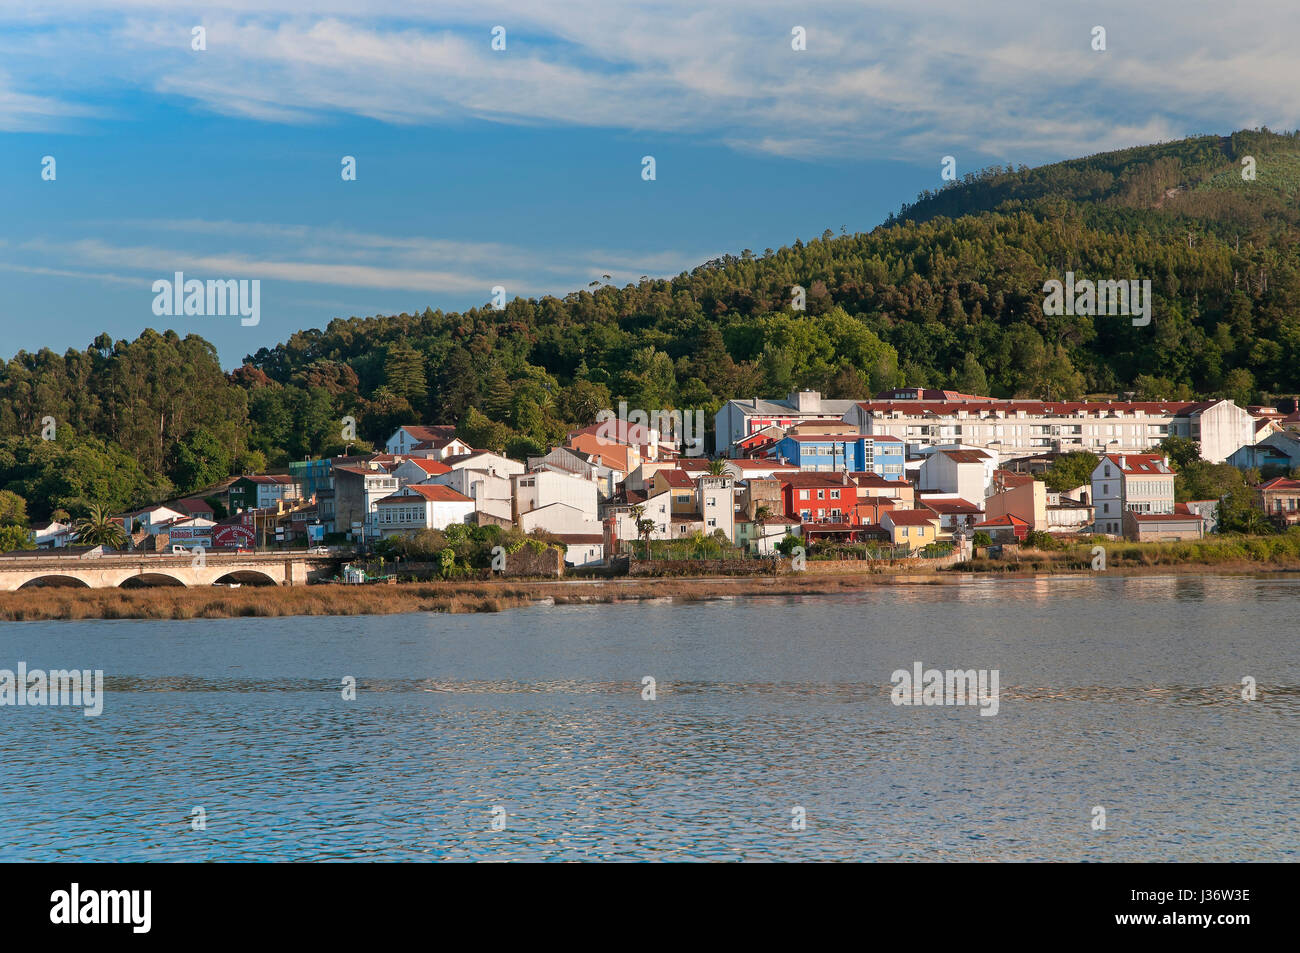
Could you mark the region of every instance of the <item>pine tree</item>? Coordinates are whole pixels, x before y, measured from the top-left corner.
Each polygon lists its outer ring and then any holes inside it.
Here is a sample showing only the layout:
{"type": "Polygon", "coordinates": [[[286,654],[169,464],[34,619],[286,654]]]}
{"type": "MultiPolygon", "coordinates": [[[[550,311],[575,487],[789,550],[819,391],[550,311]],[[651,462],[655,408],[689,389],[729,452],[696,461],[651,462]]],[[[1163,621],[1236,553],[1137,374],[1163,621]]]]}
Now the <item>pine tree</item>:
{"type": "Polygon", "coordinates": [[[427,387],[425,375],[425,364],[423,356],[404,339],[389,346],[385,362],[385,377],[388,388],[394,395],[405,398],[414,406],[423,400],[427,394],[427,387]]]}

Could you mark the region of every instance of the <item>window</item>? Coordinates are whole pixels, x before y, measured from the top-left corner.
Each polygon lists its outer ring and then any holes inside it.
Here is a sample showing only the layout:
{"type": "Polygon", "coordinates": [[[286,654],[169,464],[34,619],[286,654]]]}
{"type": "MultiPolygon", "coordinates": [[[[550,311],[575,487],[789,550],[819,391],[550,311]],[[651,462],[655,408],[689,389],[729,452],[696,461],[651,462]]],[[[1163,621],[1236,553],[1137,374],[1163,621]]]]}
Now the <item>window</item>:
{"type": "Polygon", "coordinates": [[[802,500],[809,500],[809,490],[801,490],[799,498],[802,500]]]}
{"type": "Polygon", "coordinates": [[[901,536],[906,539],[909,535],[909,527],[903,526],[901,529],[901,536]]]}
{"type": "Polygon", "coordinates": [[[817,499],[821,500],[825,498],[825,491],[820,489],[817,492],[817,499]]]}
{"type": "Polygon", "coordinates": [[[706,525],[712,527],[716,527],[717,524],[715,519],[709,519],[706,521],[706,525]]]}
{"type": "Polygon", "coordinates": [[[841,490],[832,490],[829,498],[837,500],[841,498],[841,490]]]}

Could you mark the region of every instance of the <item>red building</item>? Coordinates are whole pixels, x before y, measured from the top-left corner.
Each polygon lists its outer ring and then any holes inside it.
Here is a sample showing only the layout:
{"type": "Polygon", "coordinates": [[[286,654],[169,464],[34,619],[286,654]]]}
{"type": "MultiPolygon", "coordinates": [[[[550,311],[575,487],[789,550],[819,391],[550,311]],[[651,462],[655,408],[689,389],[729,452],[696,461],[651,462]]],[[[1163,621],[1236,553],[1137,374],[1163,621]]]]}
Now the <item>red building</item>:
{"type": "Polygon", "coordinates": [[[814,473],[775,474],[782,484],[782,495],[785,515],[804,523],[839,523],[856,525],[858,518],[859,487],[844,474],[814,473]]]}

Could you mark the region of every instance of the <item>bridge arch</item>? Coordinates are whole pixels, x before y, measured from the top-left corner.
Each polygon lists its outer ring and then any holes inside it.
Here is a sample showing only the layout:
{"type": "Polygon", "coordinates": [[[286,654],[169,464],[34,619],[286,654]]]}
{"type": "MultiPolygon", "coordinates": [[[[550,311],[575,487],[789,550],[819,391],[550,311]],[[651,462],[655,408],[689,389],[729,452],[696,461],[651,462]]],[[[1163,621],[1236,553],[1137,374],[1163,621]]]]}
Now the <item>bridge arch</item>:
{"type": "Polygon", "coordinates": [[[17,590],[43,588],[66,588],[87,589],[91,588],[90,584],[78,577],[70,574],[52,573],[31,578],[19,586],[17,590]]]}
{"type": "Polygon", "coordinates": [[[163,587],[185,587],[186,583],[177,577],[167,573],[155,571],[151,572],[135,573],[126,577],[118,584],[118,588],[129,589],[163,587]]]}
{"type": "Polygon", "coordinates": [[[221,584],[227,585],[232,583],[257,587],[268,586],[276,586],[280,583],[272,576],[261,570],[246,569],[227,572],[213,580],[213,585],[221,584]]]}

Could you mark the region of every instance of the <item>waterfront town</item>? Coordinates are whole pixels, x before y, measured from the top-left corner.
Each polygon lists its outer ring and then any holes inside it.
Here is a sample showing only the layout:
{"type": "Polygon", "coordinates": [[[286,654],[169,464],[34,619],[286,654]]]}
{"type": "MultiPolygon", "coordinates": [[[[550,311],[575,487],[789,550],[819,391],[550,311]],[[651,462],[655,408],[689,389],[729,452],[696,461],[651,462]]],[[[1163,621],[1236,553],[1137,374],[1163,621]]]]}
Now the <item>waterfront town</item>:
{"type": "MultiPolygon", "coordinates": [[[[383,541],[461,524],[504,527],[541,537],[561,549],[567,567],[599,566],[638,548],[665,544],[754,556],[788,555],[794,545],[870,546],[896,557],[946,556],[972,543],[1012,548],[1041,537],[1076,539],[1089,535],[1143,542],[1200,539],[1217,531],[1220,499],[1175,500],[1175,469],[1164,447],[1172,437],[1191,442],[1202,460],[1261,475],[1250,501],[1269,526],[1280,530],[1300,523],[1300,406],[1239,407],[1232,401],[1006,400],[924,388],[902,388],[862,401],[825,399],[815,391],[798,391],[783,399],[732,399],[714,416],[714,455],[707,457],[682,437],[681,414],[602,412],[600,421],[574,431],[544,455],[518,460],[472,447],[448,424],[401,425],[377,453],[298,461],[281,474],[246,474],[186,498],[112,516],[127,550],[168,554],[296,548],[369,550],[383,541]],[[1058,459],[1071,456],[1088,461],[1075,486],[1050,486],[1044,476],[1058,459]]],[[[38,549],[82,549],[74,523],[56,520],[31,527],[31,541],[38,549]]]]}

